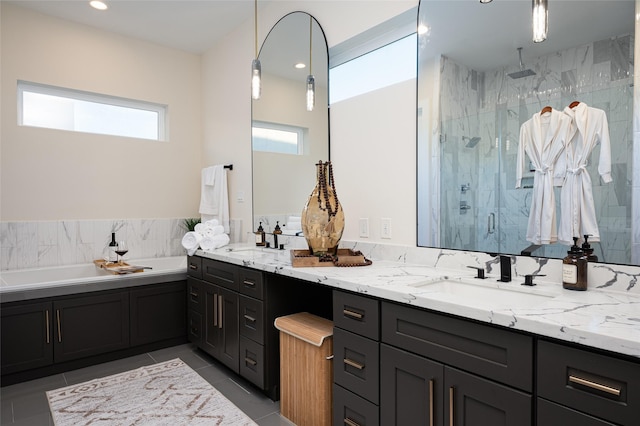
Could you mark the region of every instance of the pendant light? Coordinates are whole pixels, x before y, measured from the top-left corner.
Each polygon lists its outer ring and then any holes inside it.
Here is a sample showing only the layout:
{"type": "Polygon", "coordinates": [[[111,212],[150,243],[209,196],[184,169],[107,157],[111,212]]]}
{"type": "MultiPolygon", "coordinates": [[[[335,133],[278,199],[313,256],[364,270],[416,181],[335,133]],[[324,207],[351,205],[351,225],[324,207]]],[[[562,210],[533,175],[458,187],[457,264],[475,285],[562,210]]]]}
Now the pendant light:
{"type": "Polygon", "coordinates": [[[260,99],[261,93],[261,64],[258,58],[258,36],[257,13],[257,0],[254,0],[254,24],[255,46],[255,56],[252,62],[251,92],[252,99],[256,100],[260,99]]]}
{"type": "Polygon", "coordinates": [[[538,43],[545,41],[547,37],[548,27],[548,0],[532,0],[532,10],[533,42],[538,43]]]}
{"type": "Polygon", "coordinates": [[[312,18],[310,15],[309,19],[310,23],[309,28],[309,74],[306,80],[306,107],[307,111],[313,111],[315,102],[315,79],[312,73],[312,18]]]}

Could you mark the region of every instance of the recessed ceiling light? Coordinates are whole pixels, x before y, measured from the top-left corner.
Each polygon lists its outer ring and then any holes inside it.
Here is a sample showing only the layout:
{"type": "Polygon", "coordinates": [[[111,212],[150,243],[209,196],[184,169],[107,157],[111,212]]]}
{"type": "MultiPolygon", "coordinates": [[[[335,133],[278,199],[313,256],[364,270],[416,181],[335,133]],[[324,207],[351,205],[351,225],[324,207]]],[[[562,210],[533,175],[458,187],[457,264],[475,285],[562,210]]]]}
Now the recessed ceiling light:
{"type": "Polygon", "coordinates": [[[106,3],[100,0],[91,0],[89,3],[92,7],[98,10],[104,10],[108,9],[108,7],[106,3]]]}
{"type": "Polygon", "coordinates": [[[305,64],[301,62],[299,63],[297,63],[293,66],[297,69],[302,69],[306,68],[306,64],[305,64]]]}

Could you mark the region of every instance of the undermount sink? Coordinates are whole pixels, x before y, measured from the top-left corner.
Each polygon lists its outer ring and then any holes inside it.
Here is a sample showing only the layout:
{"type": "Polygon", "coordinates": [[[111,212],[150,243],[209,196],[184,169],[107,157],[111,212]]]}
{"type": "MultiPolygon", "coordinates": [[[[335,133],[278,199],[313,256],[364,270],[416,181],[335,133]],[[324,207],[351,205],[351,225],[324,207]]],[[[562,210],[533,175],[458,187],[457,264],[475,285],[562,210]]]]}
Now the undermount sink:
{"type": "Polygon", "coordinates": [[[478,307],[490,309],[509,309],[534,307],[547,302],[554,298],[557,294],[522,287],[517,282],[503,283],[470,279],[451,279],[436,281],[427,281],[412,286],[421,288],[420,294],[428,294],[429,298],[448,301],[472,307],[478,307]]]}

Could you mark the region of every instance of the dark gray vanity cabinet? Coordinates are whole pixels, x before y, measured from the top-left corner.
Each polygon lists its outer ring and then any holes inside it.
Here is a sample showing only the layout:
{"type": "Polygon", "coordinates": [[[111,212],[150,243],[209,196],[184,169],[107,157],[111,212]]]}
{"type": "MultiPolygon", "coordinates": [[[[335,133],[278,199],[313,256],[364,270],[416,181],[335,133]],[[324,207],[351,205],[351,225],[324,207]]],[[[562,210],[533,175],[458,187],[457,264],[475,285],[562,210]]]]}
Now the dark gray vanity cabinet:
{"type": "Polygon", "coordinates": [[[33,302],[16,304],[2,307],[0,311],[1,317],[1,355],[2,375],[46,366],[53,363],[53,336],[54,315],[51,301],[33,302]]]}
{"type": "Polygon", "coordinates": [[[151,284],[137,287],[44,298],[32,300],[2,303],[1,310],[2,385],[7,385],[69,370],[142,352],[183,343],[185,339],[186,317],[184,300],[185,296],[185,281],[151,284]]]}
{"type": "Polygon", "coordinates": [[[538,424],[571,426],[616,424],[621,425],[640,425],[640,361],[589,351],[576,347],[540,339],[538,343],[538,409],[538,424]]]}
{"type": "Polygon", "coordinates": [[[119,291],[112,293],[107,293],[57,300],[53,302],[53,309],[55,317],[54,344],[54,359],[58,362],[62,362],[118,350],[129,347],[129,291],[119,291]]]}
{"type": "Polygon", "coordinates": [[[238,294],[230,290],[208,283],[204,284],[205,315],[203,319],[205,323],[204,330],[202,348],[208,353],[213,356],[235,372],[239,373],[239,361],[238,306],[238,294]]]}
{"type": "Polygon", "coordinates": [[[333,346],[334,352],[333,425],[364,426],[373,426],[381,424],[379,414],[380,390],[380,345],[379,341],[380,329],[380,302],[373,298],[340,291],[333,291],[333,313],[334,327],[333,346]]]}
{"type": "Polygon", "coordinates": [[[532,425],[533,413],[532,393],[533,389],[533,337],[403,305],[386,302],[381,303],[381,319],[380,412],[381,424],[408,425],[412,424],[457,425],[489,425],[497,424],[519,426],[532,425]]]}

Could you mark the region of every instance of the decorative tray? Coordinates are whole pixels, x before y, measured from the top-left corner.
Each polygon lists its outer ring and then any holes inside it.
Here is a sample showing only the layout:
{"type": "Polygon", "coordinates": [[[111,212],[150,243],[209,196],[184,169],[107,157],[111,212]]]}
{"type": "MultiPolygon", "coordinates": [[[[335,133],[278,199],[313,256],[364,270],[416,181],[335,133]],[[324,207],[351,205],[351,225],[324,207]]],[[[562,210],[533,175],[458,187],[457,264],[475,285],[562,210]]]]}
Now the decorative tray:
{"type": "Polygon", "coordinates": [[[366,259],[360,251],[356,251],[349,249],[337,249],[337,255],[330,255],[318,256],[311,254],[310,250],[291,250],[291,259],[293,267],[313,267],[336,266],[365,266],[373,264],[370,260],[366,259]]]}
{"type": "Polygon", "coordinates": [[[115,262],[108,262],[103,259],[97,259],[99,260],[94,260],[94,264],[99,268],[104,270],[112,274],[120,275],[125,274],[140,272],[148,268],[141,266],[131,265],[125,262],[113,263],[115,262]]]}

